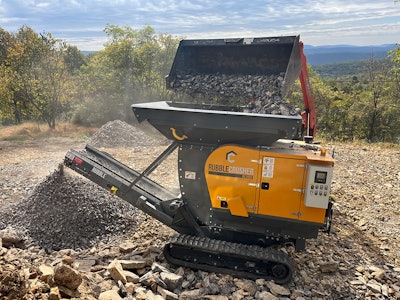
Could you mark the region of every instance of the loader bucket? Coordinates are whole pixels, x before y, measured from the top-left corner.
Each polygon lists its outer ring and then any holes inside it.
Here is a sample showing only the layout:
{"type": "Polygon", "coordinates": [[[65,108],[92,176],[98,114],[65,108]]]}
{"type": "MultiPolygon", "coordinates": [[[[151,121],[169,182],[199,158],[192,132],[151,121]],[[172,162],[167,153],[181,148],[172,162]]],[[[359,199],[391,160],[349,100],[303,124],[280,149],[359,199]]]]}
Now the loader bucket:
{"type": "Polygon", "coordinates": [[[284,83],[282,86],[281,95],[285,96],[289,88],[299,76],[301,67],[301,61],[299,49],[299,36],[284,36],[280,37],[250,38],[226,39],[183,40],[179,44],[172,67],[166,81],[167,88],[174,90],[175,82],[184,76],[191,75],[270,75],[284,76],[284,83]]]}

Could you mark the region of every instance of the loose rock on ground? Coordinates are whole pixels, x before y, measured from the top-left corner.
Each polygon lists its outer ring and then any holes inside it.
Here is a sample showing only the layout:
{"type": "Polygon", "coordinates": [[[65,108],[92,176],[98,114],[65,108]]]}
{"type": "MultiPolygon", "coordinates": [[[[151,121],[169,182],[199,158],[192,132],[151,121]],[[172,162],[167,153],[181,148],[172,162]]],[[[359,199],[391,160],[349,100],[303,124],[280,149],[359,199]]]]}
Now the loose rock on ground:
{"type": "MultiPolygon", "coordinates": [[[[89,185],[88,181],[68,170],[62,175],[57,171],[59,162],[70,146],[66,145],[48,155],[32,157],[31,153],[40,153],[41,143],[28,147],[2,148],[0,158],[0,185],[3,195],[0,202],[4,218],[0,218],[0,299],[58,299],[64,298],[97,299],[198,299],[400,299],[400,221],[397,214],[400,209],[400,150],[376,145],[327,143],[330,152],[335,149],[335,170],[332,190],[336,200],[332,231],[330,235],[322,233],[317,239],[307,241],[306,251],[296,253],[292,247],[283,248],[293,259],[295,266],[292,282],[280,287],[271,282],[263,280],[251,280],[168,265],[162,254],[162,247],[174,232],[157,221],[113,198],[103,191],[89,185]],[[94,238],[87,244],[74,235],[78,244],[70,244],[64,250],[50,247],[53,242],[63,248],[60,234],[65,226],[77,226],[69,218],[80,211],[82,219],[92,217],[93,228],[82,220],[81,228],[76,228],[84,238],[86,233],[94,238]],[[60,188],[72,205],[60,200],[59,196],[50,186],[57,180],[71,185],[79,197],[73,199],[73,192],[64,185],[60,188]],[[12,186],[15,176],[13,166],[19,170],[18,189],[4,188],[12,186]],[[32,221],[40,221],[43,231],[28,222],[30,211],[34,217],[32,221]],[[34,164],[35,168],[41,167],[41,174],[35,177],[29,167],[34,164]],[[103,228],[97,214],[102,215],[106,224],[103,228]],[[18,206],[14,222],[10,214],[18,206]],[[60,207],[69,210],[68,214],[61,213],[60,207]],[[47,200],[42,203],[39,199],[40,194],[47,200]],[[114,216],[113,220],[106,218],[108,213],[114,216]],[[93,201],[99,201],[97,205],[88,205],[93,201]],[[38,215],[42,209],[43,215],[41,220],[38,215]],[[93,212],[93,216],[83,214],[93,212]],[[96,231],[100,226],[104,231],[96,231]],[[26,191],[20,194],[19,189],[26,191]]],[[[165,146],[158,144],[154,146],[118,148],[108,148],[108,152],[135,168],[142,168],[152,161],[165,146]]],[[[176,161],[165,162],[157,176],[168,185],[174,186],[177,181],[172,171],[176,167],[176,161]]]]}

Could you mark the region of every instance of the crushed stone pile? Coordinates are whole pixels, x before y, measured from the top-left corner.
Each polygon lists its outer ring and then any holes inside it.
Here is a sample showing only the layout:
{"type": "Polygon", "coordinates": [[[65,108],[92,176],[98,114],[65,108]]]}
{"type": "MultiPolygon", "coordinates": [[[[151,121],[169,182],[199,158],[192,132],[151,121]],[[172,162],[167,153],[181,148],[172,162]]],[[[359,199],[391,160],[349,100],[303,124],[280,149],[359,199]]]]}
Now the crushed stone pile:
{"type": "MultiPolygon", "coordinates": [[[[400,299],[400,220],[398,216],[400,209],[400,153],[399,148],[387,145],[347,144],[328,144],[328,149],[335,149],[335,167],[332,190],[336,200],[331,234],[321,233],[318,238],[307,240],[306,251],[296,252],[292,246],[283,247],[282,251],[286,252],[292,257],[294,264],[293,281],[283,286],[277,286],[271,281],[236,278],[229,275],[211,273],[169,265],[162,254],[162,248],[173,234],[172,230],[139,211],[134,217],[141,224],[130,226],[135,232],[123,236],[117,234],[107,243],[100,243],[81,251],[65,250],[44,252],[39,246],[19,247],[18,236],[14,237],[9,231],[2,236],[2,227],[15,220],[28,228],[30,213],[37,221],[43,213],[44,225],[43,230],[51,230],[45,238],[56,240],[52,227],[61,230],[57,222],[67,223],[59,211],[57,221],[50,221],[45,202],[50,207],[56,205],[50,199],[50,188],[57,199],[57,193],[50,183],[60,177],[60,182],[72,185],[71,189],[63,188],[66,193],[83,194],[82,199],[73,200],[71,195],[66,198],[76,207],[90,207],[84,199],[92,197],[98,207],[93,207],[97,214],[114,214],[114,207],[102,208],[103,201],[114,201],[111,195],[98,202],[100,195],[80,177],[75,180],[52,175],[40,184],[40,192],[46,195],[40,199],[35,189],[35,199],[18,199],[25,203],[14,207],[13,211],[9,211],[9,205],[0,207],[0,299],[106,299],[155,299],[258,299],[400,299]],[[66,264],[75,272],[65,272],[64,278],[74,273],[83,281],[77,289],[71,290],[53,280],[56,276],[49,276],[49,268],[54,272],[66,270],[66,264]],[[120,264],[123,274],[129,274],[129,282],[122,283],[120,273],[108,271],[119,269],[120,264]]],[[[2,168],[0,181],[8,178],[11,183],[3,186],[2,192],[10,197],[15,194],[11,184],[18,171],[21,178],[13,184],[24,189],[27,184],[31,190],[32,171],[40,165],[47,170],[53,170],[56,162],[41,158],[32,166],[30,146],[16,153],[22,157],[25,153],[24,169],[19,164],[9,163],[10,168],[2,168]]],[[[145,164],[153,159],[149,152],[156,150],[145,146],[141,151],[145,164]]],[[[132,154],[132,149],[119,149],[126,157],[132,154]]],[[[167,165],[166,171],[176,169],[175,161],[167,165]]],[[[78,218],[93,218],[80,211],[78,218]]],[[[88,226],[81,234],[86,234],[92,230],[88,226]]],[[[164,180],[169,172],[165,171],[160,177],[164,180]]],[[[63,227],[60,234],[69,235],[63,227]]],[[[57,201],[58,206],[65,205],[57,201]]],[[[72,212],[71,217],[77,218],[72,212]]],[[[92,223],[99,222],[97,218],[92,223]]]]}
{"type": "Polygon", "coordinates": [[[282,93],[285,73],[277,75],[224,75],[214,74],[178,75],[170,84],[170,88],[179,93],[185,94],[195,99],[202,99],[198,101],[216,101],[219,103],[223,103],[242,107],[243,112],[293,116],[300,113],[284,100],[284,96],[282,93]]]}
{"type": "Polygon", "coordinates": [[[168,144],[168,140],[154,129],[149,126],[139,124],[135,126],[129,124],[120,120],[114,120],[105,124],[89,139],[88,144],[95,147],[113,148],[122,147],[134,147],[151,146],[164,145],[168,144]]]}
{"type": "Polygon", "coordinates": [[[107,193],[100,187],[80,177],[74,176],[63,172],[62,167],[60,167],[35,188],[32,194],[17,204],[8,207],[0,213],[0,230],[7,228],[10,224],[20,232],[29,236],[31,243],[47,250],[74,249],[86,249],[101,241],[107,241],[115,235],[121,235],[133,232],[138,223],[135,217],[137,210],[127,202],[121,200],[115,196],[107,193]]]}

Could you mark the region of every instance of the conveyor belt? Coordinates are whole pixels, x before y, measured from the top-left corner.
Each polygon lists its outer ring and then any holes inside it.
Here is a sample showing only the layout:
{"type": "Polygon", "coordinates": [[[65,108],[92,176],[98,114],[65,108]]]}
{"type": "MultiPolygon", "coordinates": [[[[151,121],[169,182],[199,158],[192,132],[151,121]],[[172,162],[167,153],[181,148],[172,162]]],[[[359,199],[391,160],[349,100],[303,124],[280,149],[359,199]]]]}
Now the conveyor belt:
{"type": "MultiPolygon", "coordinates": [[[[126,191],[137,190],[138,194],[144,191],[151,193],[158,198],[164,200],[176,197],[175,194],[154,182],[147,177],[116,160],[108,154],[87,145],[84,150],[80,151],[73,150],[69,150],[65,158],[65,164],[70,168],[74,170],[95,182],[101,186],[106,188],[113,185],[122,188],[126,191]],[[77,163],[78,161],[82,163],[77,163]]],[[[124,196],[118,193],[121,198],[127,200],[124,196]]]]}

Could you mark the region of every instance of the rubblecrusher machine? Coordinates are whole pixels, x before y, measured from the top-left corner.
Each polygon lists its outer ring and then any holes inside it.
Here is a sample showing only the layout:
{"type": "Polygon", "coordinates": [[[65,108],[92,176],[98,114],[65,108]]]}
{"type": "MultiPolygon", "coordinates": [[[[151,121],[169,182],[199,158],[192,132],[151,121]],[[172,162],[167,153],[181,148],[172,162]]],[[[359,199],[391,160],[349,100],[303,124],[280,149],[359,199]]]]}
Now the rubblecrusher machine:
{"type": "Polygon", "coordinates": [[[306,239],[316,238],[321,229],[329,230],[332,216],[332,202],[330,191],[334,161],[324,148],[312,141],[316,130],[315,110],[308,80],[306,62],[299,36],[239,39],[182,40],[179,46],[167,82],[167,87],[173,89],[179,80],[189,75],[238,76],[282,76],[280,91],[283,96],[296,79],[300,79],[304,97],[304,112],[296,115],[281,115],[249,112],[243,105],[200,104],[189,101],[177,102],[171,101],[142,103],[131,105],[138,122],[147,121],[172,142],[165,151],[142,172],[132,170],[109,155],[88,145],[84,151],[69,150],[65,157],[65,165],[83,175],[176,231],[177,235],[165,245],[164,254],[169,263],[214,272],[228,273],[240,277],[273,279],[277,283],[284,283],[291,279],[292,267],[290,258],[277,247],[269,246],[293,244],[298,251],[304,249],[306,239]],[[148,177],[176,148],[178,152],[179,195],[166,189],[148,177]]]}

